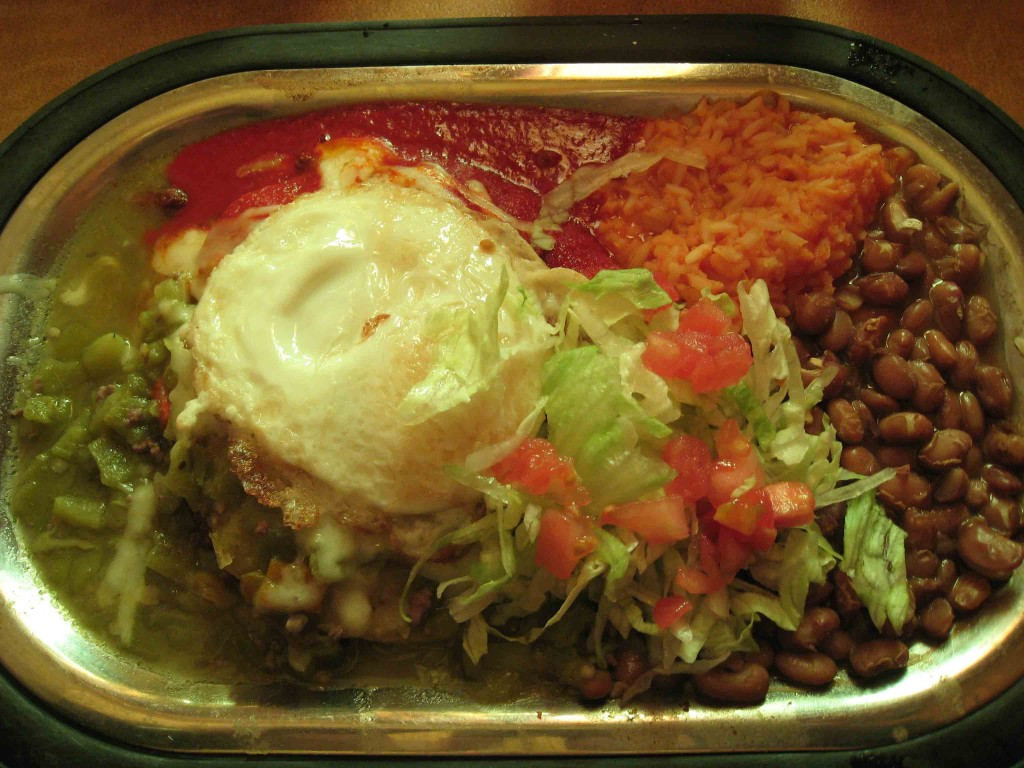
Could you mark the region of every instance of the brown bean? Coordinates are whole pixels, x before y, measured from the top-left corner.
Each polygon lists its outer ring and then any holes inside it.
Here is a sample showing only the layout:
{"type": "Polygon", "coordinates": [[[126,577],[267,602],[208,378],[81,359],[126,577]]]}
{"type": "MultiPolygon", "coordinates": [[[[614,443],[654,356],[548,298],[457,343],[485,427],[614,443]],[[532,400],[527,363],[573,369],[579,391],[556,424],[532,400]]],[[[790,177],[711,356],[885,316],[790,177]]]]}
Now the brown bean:
{"type": "Polygon", "coordinates": [[[834,371],[834,375],[823,391],[824,399],[828,400],[840,396],[846,388],[848,383],[852,377],[856,376],[856,370],[853,366],[826,361],[825,357],[830,357],[834,359],[835,355],[830,351],[826,351],[822,361],[822,374],[834,371]]]}
{"type": "Polygon", "coordinates": [[[859,400],[852,400],[851,404],[864,426],[866,436],[876,437],[878,432],[877,423],[873,414],[866,404],[859,400]]]}
{"type": "Polygon", "coordinates": [[[987,484],[983,478],[972,478],[968,483],[964,498],[965,502],[972,508],[979,508],[985,505],[989,499],[989,490],[987,484]]]}
{"type": "Polygon", "coordinates": [[[820,435],[823,430],[823,422],[824,412],[822,408],[816,406],[805,416],[805,429],[808,434],[815,435],[820,435]]]}
{"type": "Polygon", "coordinates": [[[901,356],[890,352],[882,354],[875,358],[872,368],[872,373],[875,383],[882,392],[896,399],[904,399],[908,397],[914,392],[916,384],[911,371],[911,365],[901,356]]]}
{"type": "Polygon", "coordinates": [[[893,270],[903,254],[903,246],[885,240],[869,237],[864,240],[861,253],[861,263],[867,272],[885,272],[893,270]]]}
{"type": "Polygon", "coordinates": [[[986,414],[999,418],[1008,416],[1011,410],[1013,395],[1013,385],[1008,375],[1001,369],[995,366],[986,364],[978,366],[976,374],[976,382],[975,389],[980,403],[986,414]]]}
{"type": "Polygon", "coordinates": [[[961,465],[967,452],[973,444],[971,437],[964,431],[956,429],[943,429],[935,432],[930,441],[919,451],[919,460],[926,467],[933,470],[940,470],[961,465]]]}
{"type": "Polygon", "coordinates": [[[913,468],[918,466],[917,453],[917,449],[912,447],[892,446],[879,446],[875,451],[875,455],[881,465],[887,468],[894,467],[896,468],[905,466],[913,468]]]}
{"type": "MultiPolygon", "coordinates": [[[[904,177],[905,183],[905,173],[917,163],[917,156],[913,151],[905,147],[899,146],[895,146],[887,149],[882,152],[882,156],[891,175],[895,178],[904,177]]],[[[903,189],[906,190],[905,184],[903,189]]]]}
{"type": "Polygon", "coordinates": [[[958,359],[954,344],[940,331],[933,328],[925,331],[923,335],[928,347],[929,358],[936,367],[943,370],[953,367],[958,359]]]}
{"type": "Polygon", "coordinates": [[[959,400],[961,408],[962,422],[962,428],[976,441],[980,440],[985,434],[986,420],[979,401],[973,393],[968,391],[959,393],[959,400]]]}
{"type": "Polygon", "coordinates": [[[920,334],[929,327],[933,319],[933,309],[932,302],[927,299],[918,299],[909,305],[903,313],[901,319],[901,326],[906,329],[915,334],[920,334]]]}
{"type": "Polygon", "coordinates": [[[940,232],[947,240],[957,244],[978,242],[982,234],[980,229],[955,217],[947,216],[942,216],[937,219],[936,224],[940,232]]]}
{"type": "Polygon", "coordinates": [[[630,685],[648,671],[649,665],[646,656],[630,648],[622,648],[617,652],[614,673],[614,681],[630,685]]]}
{"type": "Polygon", "coordinates": [[[973,517],[960,526],[957,538],[958,551],[960,556],[971,568],[987,578],[1001,581],[1009,578],[1024,559],[1024,546],[994,530],[983,518],[973,517]]]}
{"type": "Polygon", "coordinates": [[[936,577],[908,577],[908,584],[914,600],[915,604],[924,604],[941,591],[941,585],[936,577]]]}
{"type": "Polygon", "coordinates": [[[910,401],[917,410],[928,413],[935,410],[941,406],[945,396],[946,384],[938,370],[931,363],[919,360],[915,360],[908,363],[915,382],[915,388],[910,401]]]}
{"type": "Polygon", "coordinates": [[[995,335],[998,329],[998,322],[996,314],[990,302],[981,295],[972,295],[967,302],[965,320],[965,332],[972,343],[979,347],[985,346],[995,335]]]}
{"type": "Polygon", "coordinates": [[[981,513],[985,520],[994,531],[1008,537],[1014,537],[1021,528],[1021,507],[1019,501],[993,495],[981,509],[981,513]]]}
{"type": "Polygon", "coordinates": [[[1002,423],[996,423],[989,428],[983,440],[983,449],[985,457],[992,462],[1015,468],[1024,467],[1024,438],[1002,423]]]}
{"type": "Polygon", "coordinates": [[[863,298],[860,294],[858,289],[854,285],[848,284],[837,289],[834,296],[838,308],[848,313],[851,313],[859,309],[863,304],[863,298]]]}
{"type": "Polygon", "coordinates": [[[913,349],[915,338],[911,332],[904,328],[897,328],[889,333],[886,339],[885,346],[890,352],[903,358],[907,358],[913,349]]]}
{"type": "Polygon", "coordinates": [[[852,649],[849,658],[850,665],[855,674],[861,677],[873,677],[885,672],[903,668],[907,665],[909,658],[909,652],[907,646],[899,640],[891,639],[878,639],[859,643],[852,649]]]}
{"type": "Polygon", "coordinates": [[[936,576],[939,564],[939,560],[933,551],[926,549],[914,549],[906,554],[906,568],[908,576],[922,578],[930,578],[936,576]]]}
{"type": "Polygon", "coordinates": [[[988,580],[978,574],[967,571],[958,576],[947,596],[953,608],[959,613],[967,613],[975,611],[987,600],[991,593],[991,585],[988,580]]]}
{"type": "Polygon", "coordinates": [[[865,403],[876,417],[880,417],[894,413],[899,410],[899,403],[893,398],[869,387],[862,387],[857,390],[857,397],[861,402],[865,403]]]}
{"type": "Polygon", "coordinates": [[[945,213],[957,197],[959,193],[959,186],[954,182],[950,182],[939,188],[935,189],[919,198],[916,202],[915,210],[924,218],[934,218],[945,213]]]}
{"type": "Polygon", "coordinates": [[[845,519],[846,507],[845,502],[840,502],[817,509],[815,515],[818,526],[822,534],[827,538],[831,538],[834,534],[841,533],[845,519]]]}
{"type": "Polygon", "coordinates": [[[977,279],[982,267],[983,257],[979,249],[974,244],[955,244],[949,250],[948,254],[936,259],[935,264],[935,270],[941,279],[951,281],[964,286],[969,286],[977,279]]]}
{"type": "Polygon", "coordinates": [[[999,465],[989,463],[984,466],[981,473],[991,490],[996,493],[1005,496],[1018,496],[1024,489],[1024,483],[1021,478],[999,465]]]}
{"type": "Polygon", "coordinates": [[[928,349],[927,343],[923,337],[917,337],[909,358],[911,361],[928,361],[930,358],[930,353],[928,349]]]}
{"type": "Polygon", "coordinates": [[[900,259],[895,268],[896,273],[905,280],[911,282],[919,280],[927,274],[928,270],[928,265],[926,257],[922,252],[913,249],[900,259]]]}
{"type": "Polygon", "coordinates": [[[821,646],[821,650],[834,660],[838,662],[845,661],[848,657],[853,645],[853,639],[849,632],[841,629],[832,633],[823,640],[821,646]]]}
{"type": "Polygon", "coordinates": [[[817,649],[819,643],[833,631],[840,627],[840,617],[832,608],[816,606],[806,610],[795,631],[780,636],[780,642],[783,646],[792,650],[812,651],[817,649]]]}
{"type": "Polygon", "coordinates": [[[913,218],[907,209],[905,201],[899,197],[891,197],[883,203],[880,213],[880,221],[885,234],[890,240],[901,243],[908,243],[913,235],[921,229],[921,224],[920,220],[913,218]]]}
{"type": "Polygon", "coordinates": [[[910,411],[902,411],[887,416],[880,420],[878,425],[881,439],[889,445],[904,445],[922,443],[930,439],[934,431],[933,423],[923,414],[910,411]]]}
{"type": "Polygon", "coordinates": [[[930,260],[938,260],[948,256],[949,244],[933,221],[925,221],[922,229],[913,239],[913,247],[924,251],[930,260]]]}
{"type": "Polygon", "coordinates": [[[817,335],[827,330],[835,317],[836,307],[834,298],[830,295],[823,292],[814,292],[797,296],[794,301],[794,320],[798,329],[804,333],[811,335],[817,335]]]}
{"type": "Polygon", "coordinates": [[[899,510],[903,510],[930,505],[931,495],[931,484],[922,476],[912,471],[902,472],[898,471],[896,476],[878,486],[877,494],[879,501],[889,508],[899,510]]]}
{"type": "Polygon", "coordinates": [[[761,703],[766,698],[771,676],[765,668],[755,663],[747,663],[737,671],[724,669],[721,665],[710,670],[692,677],[694,685],[701,694],[716,701],[733,704],[747,705],[761,703]]]}
{"type": "Polygon", "coordinates": [[[961,429],[963,425],[963,416],[959,396],[953,390],[946,388],[943,401],[939,408],[938,412],[934,421],[935,425],[938,429],[961,429]]]}
{"type": "Polygon", "coordinates": [[[960,389],[967,389],[972,386],[976,378],[976,373],[980,363],[980,357],[976,347],[969,340],[963,340],[956,343],[957,360],[953,368],[950,380],[953,385],[960,389]]]}
{"type": "Polygon", "coordinates": [[[902,303],[909,293],[909,284],[893,271],[887,271],[870,274],[858,279],[857,284],[861,294],[867,302],[882,306],[894,306],[902,303]]]}
{"type": "Polygon", "coordinates": [[[839,569],[833,569],[831,573],[831,579],[835,587],[834,602],[837,611],[843,616],[848,618],[860,611],[863,605],[853,586],[852,581],[848,575],[839,569]]]}
{"type": "Polygon", "coordinates": [[[967,511],[965,507],[958,505],[951,505],[932,509],[924,509],[916,507],[907,508],[904,513],[902,525],[907,534],[907,544],[913,547],[924,549],[935,549],[938,534],[950,535],[954,533],[962,522],[967,518],[967,511]]]}
{"type": "Polygon", "coordinates": [[[864,423],[848,399],[838,398],[828,402],[826,410],[841,441],[846,444],[858,444],[864,439],[865,431],[864,423]]]}
{"type": "Polygon", "coordinates": [[[956,564],[950,559],[941,559],[937,575],[944,593],[948,597],[958,577],[958,570],[956,564]]]}
{"type": "Polygon", "coordinates": [[[855,323],[847,350],[847,356],[852,363],[859,365],[867,362],[875,351],[882,346],[890,326],[890,321],[885,317],[875,317],[855,323]]]}
{"type": "Polygon", "coordinates": [[[937,327],[952,341],[958,341],[962,335],[965,306],[963,291],[956,283],[945,281],[938,281],[930,288],[929,297],[932,302],[934,317],[937,327]]]}
{"type": "Polygon", "coordinates": [[[767,669],[772,667],[774,663],[775,653],[774,647],[768,642],[760,642],[756,651],[743,653],[743,657],[746,662],[759,665],[767,669]]]}
{"type": "Polygon", "coordinates": [[[868,449],[861,446],[845,446],[842,451],[840,459],[840,464],[843,468],[861,475],[868,476],[880,471],[881,467],[876,458],[868,449]]]}
{"type": "Polygon", "coordinates": [[[818,340],[824,348],[833,352],[839,352],[845,349],[850,341],[853,330],[853,324],[849,314],[845,310],[837,309],[831,324],[827,331],[818,340]]]}
{"type": "Polygon", "coordinates": [[[969,483],[969,474],[961,467],[954,467],[946,472],[933,487],[933,496],[935,501],[944,504],[958,501],[965,497],[969,483]]]}
{"type": "Polygon", "coordinates": [[[934,192],[937,188],[942,179],[941,174],[930,166],[923,164],[915,164],[906,169],[902,178],[902,184],[905,197],[913,202],[934,192]]]}
{"type": "Polygon", "coordinates": [[[824,653],[812,652],[798,653],[783,651],[776,654],[775,661],[775,669],[784,677],[790,681],[801,685],[818,687],[826,685],[834,679],[838,671],[835,661],[824,653]]]}
{"type": "Polygon", "coordinates": [[[589,662],[582,661],[569,668],[565,673],[564,679],[571,685],[579,690],[583,698],[590,699],[603,699],[609,695],[612,685],[611,675],[608,671],[599,669],[589,662]]]}
{"type": "Polygon", "coordinates": [[[954,619],[953,607],[945,597],[936,597],[919,613],[920,625],[927,634],[935,638],[944,638],[950,633],[954,619]]]}

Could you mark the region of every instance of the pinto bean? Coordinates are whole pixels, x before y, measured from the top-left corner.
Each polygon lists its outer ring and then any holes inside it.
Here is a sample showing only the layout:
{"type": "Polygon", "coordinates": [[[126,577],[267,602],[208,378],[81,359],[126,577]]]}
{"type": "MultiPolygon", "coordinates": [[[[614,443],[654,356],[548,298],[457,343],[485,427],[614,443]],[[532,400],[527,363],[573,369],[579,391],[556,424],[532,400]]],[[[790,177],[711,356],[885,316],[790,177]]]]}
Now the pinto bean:
{"type": "Polygon", "coordinates": [[[928,265],[926,256],[921,252],[917,250],[911,250],[898,261],[895,268],[896,273],[902,278],[910,283],[921,279],[928,273],[928,265]]]}
{"type": "Polygon", "coordinates": [[[919,451],[919,459],[922,464],[932,470],[944,469],[961,465],[967,452],[973,444],[971,437],[964,431],[956,429],[943,429],[935,432],[930,441],[919,451]]]}
{"type": "Polygon", "coordinates": [[[807,652],[799,653],[784,651],[776,654],[775,661],[775,668],[779,673],[792,682],[802,685],[817,687],[823,686],[833,681],[838,671],[835,661],[826,654],[817,652],[807,652]]]}
{"type": "Polygon", "coordinates": [[[960,285],[969,286],[976,280],[981,271],[983,260],[982,254],[975,244],[955,244],[949,250],[948,254],[936,259],[935,264],[936,271],[941,279],[954,282],[960,285]]]}
{"type": "Polygon", "coordinates": [[[984,479],[978,478],[973,478],[969,480],[965,493],[964,498],[967,505],[974,509],[980,508],[988,502],[989,496],[989,490],[987,484],[984,479]]]}
{"type": "Polygon", "coordinates": [[[1024,546],[994,530],[983,518],[973,517],[960,526],[957,538],[958,551],[961,558],[976,572],[987,578],[1001,581],[1009,578],[1024,559],[1024,546]]]}
{"type": "Polygon", "coordinates": [[[920,198],[930,195],[937,189],[942,179],[941,173],[926,164],[915,164],[907,168],[903,175],[902,181],[904,196],[914,204],[920,198]]]}
{"type": "Polygon", "coordinates": [[[931,219],[942,215],[947,211],[959,194],[959,185],[954,182],[949,182],[943,186],[935,189],[921,196],[916,202],[915,209],[922,217],[931,219]]]}
{"type": "Polygon", "coordinates": [[[844,446],[840,458],[840,464],[843,468],[861,475],[868,476],[880,471],[881,467],[875,456],[866,448],[862,446],[844,446]]]}
{"type": "Polygon", "coordinates": [[[840,627],[840,617],[833,609],[816,605],[806,611],[799,624],[793,632],[780,635],[780,642],[783,646],[792,650],[812,651],[817,649],[819,643],[833,631],[840,627]]]}
{"type": "Polygon", "coordinates": [[[614,671],[614,681],[630,685],[634,682],[648,670],[649,666],[645,655],[629,648],[623,648],[618,651],[614,671]]]}
{"type": "Polygon", "coordinates": [[[1024,436],[1017,434],[1010,428],[1002,423],[996,423],[989,428],[983,440],[982,446],[985,457],[992,462],[1015,468],[1024,467],[1024,436]]]}
{"type": "Polygon", "coordinates": [[[977,369],[980,364],[980,357],[976,348],[969,340],[962,340],[956,344],[957,360],[952,370],[950,381],[955,387],[966,390],[972,386],[975,380],[977,369]]]}
{"type": "Polygon", "coordinates": [[[975,389],[981,406],[988,415],[1000,418],[1008,416],[1011,410],[1013,394],[1013,385],[1008,375],[1000,368],[990,365],[982,365],[977,368],[977,375],[975,389]]]}
{"type": "Polygon", "coordinates": [[[855,323],[846,355],[853,364],[860,365],[868,361],[874,352],[883,345],[891,323],[887,317],[881,316],[866,319],[855,323]]]}
{"type": "Polygon", "coordinates": [[[959,613],[967,613],[975,611],[987,600],[991,593],[991,585],[988,580],[976,573],[966,571],[958,576],[948,594],[948,599],[954,609],[959,613]]]}
{"type": "Polygon", "coordinates": [[[892,670],[902,669],[907,665],[909,658],[909,652],[907,646],[899,640],[891,639],[878,639],[859,643],[852,649],[849,659],[851,667],[855,674],[861,677],[873,677],[892,670]]]}
{"type": "Polygon", "coordinates": [[[950,633],[954,619],[953,607],[945,597],[936,597],[919,613],[920,625],[927,634],[935,638],[944,638],[950,633]]]}
{"type": "Polygon", "coordinates": [[[906,554],[906,568],[908,576],[920,578],[930,578],[936,576],[938,571],[939,561],[937,556],[933,551],[926,549],[914,549],[906,554]]]}
{"type": "Polygon", "coordinates": [[[961,429],[963,422],[963,415],[959,397],[957,393],[952,390],[947,388],[944,394],[944,398],[934,421],[935,425],[938,429],[961,429]]]}
{"type": "Polygon", "coordinates": [[[950,559],[941,559],[937,575],[944,593],[948,597],[958,577],[958,570],[956,564],[950,559]]]}
{"type": "Polygon", "coordinates": [[[794,302],[794,320],[798,329],[806,334],[815,335],[825,332],[833,322],[836,311],[836,303],[832,296],[823,292],[814,292],[797,296],[794,302]]]}
{"type": "Polygon", "coordinates": [[[978,347],[984,346],[996,335],[998,328],[998,319],[992,306],[987,299],[979,295],[973,295],[968,300],[966,308],[965,325],[965,331],[970,341],[978,347]]]}
{"type": "Polygon", "coordinates": [[[854,643],[851,634],[845,630],[839,629],[828,635],[821,643],[821,650],[835,661],[845,661],[848,657],[854,643]]]}
{"type": "Polygon", "coordinates": [[[935,501],[942,504],[960,501],[966,494],[970,480],[968,473],[961,467],[954,467],[946,472],[934,486],[933,495],[935,501]]]}
{"type": "Polygon", "coordinates": [[[906,281],[893,271],[873,273],[860,278],[856,283],[864,299],[870,303],[886,307],[901,304],[909,293],[909,286],[906,281]]]}
{"type": "Polygon", "coordinates": [[[839,569],[834,569],[830,575],[835,588],[834,596],[835,606],[838,612],[843,616],[847,618],[859,612],[863,605],[853,586],[852,581],[848,575],[839,569]]]}
{"type": "Polygon", "coordinates": [[[875,358],[872,368],[872,373],[875,383],[882,392],[896,399],[905,399],[914,393],[916,385],[910,364],[902,357],[897,354],[889,353],[884,353],[875,358]]]}
{"type": "Polygon", "coordinates": [[[1008,537],[1013,537],[1021,529],[1021,504],[1017,501],[998,496],[991,496],[987,502],[981,508],[981,514],[994,531],[1008,537]]]}
{"type": "Polygon", "coordinates": [[[887,416],[881,419],[878,426],[881,438],[885,443],[892,445],[904,445],[922,443],[930,439],[934,431],[932,421],[922,414],[910,411],[902,411],[887,416]]]}
{"type": "Polygon", "coordinates": [[[946,384],[938,370],[930,363],[919,360],[913,360],[909,364],[915,384],[911,402],[915,408],[923,412],[931,412],[940,407],[945,397],[946,384]]]}
{"type": "Polygon", "coordinates": [[[915,334],[920,334],[931,325],[933,318],[933,307],[932,302],[928,299],[917,299],[906,308],[903,313],[901,319],[901,326],[906,329],[915,334]]]}
{"type": "Polygon", "coordinates": [[[837,289],[834,296],[838,308],[848,313],[855,312],[863,306],[864,300],[856,286],[848,284],[837,289]]]}
{"type": "Polygon", "coordinates": [[[986,421],[981,405],[976,396],[968,391],[959,393],[962,419],[962,428],[976,441],[981,440],[985,433],[986,421]]]}
{"type": "Polygon", "coordinates": [[[982,230],[955,217],[949,216],[941,216],[936,221],[936,225],[940,232],[947,240],[957,244],[978,242],[982,234],[982,230]]]}
{"type": "Polygon", "coordinates": [[[875,273],[892,271],[903,254],[903,246],[889,241],[869,237],[864,240],[861,253],[861,263],[866,271],[875,273]]]}
{"type": "Polygon", "coordinates": [[[882,417],[894,413],[899,410],[899,403],[893,398],[869,387],[862,387],[857,390],[857,398],[866,405],[876,417],[882,417]]]}
{"type": "Polygon", "coordinates": [[[943,333],[936,329],[929,329],[924,332],[923,336],[928,347],[929,358],[936,367],[944,370],[953,367],[957,360],[956,348],[943,333]]]}
{"type": "Polygon", "coordinates": [[[981,474],[991,490],[996,493],[1005,496],[1018,496],[1024,489],[1024,483],[1019,476],[996,464],[988,463],[982,469],[981,474]]]}
{"type": "Polygon", "coordinates": [[[695,687],[702,695],[719,702],[743,705],[757,704],[765,700],[770,682],[770,675],[764,667],[754,663],[746,663],[737,671],[726,669],[721,665],[701,674],[694,675],[692,679],[695,687]]]}
{"type": "Polygon", "coordinates": [[[929,291],[929,297],[933,305],[934,318],[937,326],[951,341],[958,341],[962,335],[965,312],[965,302],[962,289],[955,283],[943,280],[935,283],[929,291]]]}
{"type": "Polygon", "coordinates": [[[911,471],[898,471],[896,476],[878,486],[877,494],[879,501],[889,508],[899,510],[905,510],[916,507],[925,507],[931,504],[931,485],[923,476],[911,471]]]}
{"type": "Polygon", "coordinates": [[[913,349],[916,338],[911,332],[904,328],[897,328],[889,333],[886,339],[885,346],[892,353],[904,359],[908,357],[913,349]]]}
{"type": "Polygon", "coordinates": [[[918,466],[917,449],[912,447],[900,446],[879,446],[875,451],[876,458],[883,467],[892,468],[896,468],[905,466],[913,468],[918,466]]]}
{"type": "Polygon", "coordinates": [[[913,507],[906,509],[903,518],[903,527],[907,534],[907,541],[910,546],[923,549],[935,549],[939,534],[946,535],[953,534],[967,516],[967,511],[965,507],[957,505],[953,505],[934,509],[924,509],[913,507]]]}
{"type": "Polygon", "coordinates": [[[910,215],[905,202],[901,197],[891,197],[883,203],[880,213],[880,219],[882,227],[887,237],[894,242],[908,243],[913,235],[921,229],[921,222],[910,215]]]}
{"type": "Polygon", "coordinates": [[[826,410],[840,439],[844,444],[856,444],[861,442],[865,435],[865,426],[859,415],[847,399],[837,398],[828,403],[826,410]]]}

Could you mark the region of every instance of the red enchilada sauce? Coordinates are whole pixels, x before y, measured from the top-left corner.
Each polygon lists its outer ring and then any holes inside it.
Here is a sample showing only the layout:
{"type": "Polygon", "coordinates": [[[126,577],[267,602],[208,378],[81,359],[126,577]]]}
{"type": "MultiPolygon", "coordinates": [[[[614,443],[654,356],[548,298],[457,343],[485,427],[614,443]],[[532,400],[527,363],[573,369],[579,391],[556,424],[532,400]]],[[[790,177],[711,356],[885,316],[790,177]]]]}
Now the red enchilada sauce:
{"type": "MultiPolygon", "coordinates": [[[[543,195],[585,164],[610,162],[636,147],[643,120],[560,109],[438,103],[384,103],[337,108],[243,126],[188,146],[175,157],[168,169],[169,182],[187,194],[187,202],[159,234],[233,217],[250,208],[283,204],[322,186],[315,159],[319,145],[333,139],[369,137],[386,142],[407,163],[432,162],[441,166],[462,184],[473,181],[483,184],[493,203],[515,218],[530,221],[537,217],[543,195]]],[[[616,267],[605,247],[592,235],[589,224],[597,210],[581,204],[546,258],[551,266],[567,266],[591,276],[600,269],[616,267]]]]}

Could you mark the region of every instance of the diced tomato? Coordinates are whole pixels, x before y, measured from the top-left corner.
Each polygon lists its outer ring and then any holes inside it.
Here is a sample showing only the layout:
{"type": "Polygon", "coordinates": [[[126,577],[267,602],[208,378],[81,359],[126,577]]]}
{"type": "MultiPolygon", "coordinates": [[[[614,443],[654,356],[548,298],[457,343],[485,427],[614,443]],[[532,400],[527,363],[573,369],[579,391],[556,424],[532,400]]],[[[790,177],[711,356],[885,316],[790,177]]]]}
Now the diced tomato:
{"type": "Polygon", "coordinates": [[[590,520],[570,511],[557,509],[549,509],[541,516],[539,533],[536,542],[535,563],[553,574],[556,578],[564,580],[570,577],[581,559],[593,552],[596,547],[596,541],[590,520]]]}
{"type": "Polygon", "coordinates": [[[717,507],[729,501],[732,497],[735,490],[753,480],[752,486],[762,485],[764,478],[764,473],[757,455],[748,439],[743,434],[734,420],[730,419],[725,421],[715,434],[715,441],[719,460],[714,462],[710,470],[708,499],[717,507]]]}
{"type": "Polygon", "coordinates": [[[721,530],[717,543],[718,553],[718,562],[720,573],[726,582],[732,581],[738,572],[747,566],[753,553],[754,547],[749,543],[742,541],[727,530],[721,530]]]}
{"type": "Polygon", "coordinates": [[[750,536],[754,531],[767,507],[767,502],[760,490],[756,489],[752,492],[748,492],[736,499],[732,499],[719,506],[715,511],[713,519],[725,527],[745,536],[750,536]]]}
{"type": "Polygon", "coordinates": [[[749,538],[749,542],[754,549],[760,552],[764,552],[770,549],[774,544],[778,533],[777,528],[773,525],[758,525],[749,538]]]}
{"type": "Polygon", "coordinates": [[[679,588],[692,595],[711,594],[718,591],[725,585],[721,578],[712,577],[695,567],[682,564],[677,571],[674,582],[679,588]]]}
{"type": "Polygon", "coordinates": [[[166,386],[162,379],[157,379],[152,386],[150,396],[156,402],[157,408],[157,416],[162,429],[166,429],[169,421],[171,410],[171,406],[166,386]]]}
{"type": "Polygon", "coordinates": [[[680,313],[679,324],[679,331],[690,331],[715,336],[719,336],[730,331],[730,321],[723,311],[711,300],[703,298],[680,313]]]}
{"type": "Polygon", "coordinates": [[[691,525],[686,500],[680,496],[669,495],[662,498],[628,503],[607,508],[602,515],[602,524],[616,525],[638,534],[653,544],[674,543],[690,536],[691,525]]]}
{"type": "Polygon", "coordinates": [[[528,438],[509,454],[490,468],[489,473],[502,483],[517,485],[535,495],[549,494],[562,504],[584,506],[590,503],[589,493],[581,484],[570,459],[559,456],[554,446],[548,441],[541,438],[528,438]]]}
{"type": "Polygon", "coordinates": [[[808,485],[801,482],[790,481],[775,483],[765,486],[763,490],[773,513],[775,527],[790,527],[808,524],[814,520],[815,499],[812,491],[808,485]]]}
{"type": "Polygon", "coordinates": [[[664,629],[669,628],[694,608],[693,603],[685,597],[679,596],[668,596],[660,599],[655,603],[653,610],[653,619],[655,624],[664,629]]]}
{"type": "Polygon", "coordinates": [[[680,299],[680,294],[674,285],[665,274],[657,270],[652,270],[652,275],[655,281],[669,296],[672,302],[678,302],[680,299]]]}
{"type": "Polygon", "coordinates": [[[683,434],[672,438],[666,445],[662,452],[662,459],[676,472],[676,477],[667,485],[667,492],[681,496],[688,502],[695,502],[706,496],[710,489],[710,475],[713,462],[709,447],[698,438],[683,434]]]}
{"type": "Polygon", "coordinates": [[[716,450],[719,459],[737,461],[744,459],[752,452],[753,448],[751,442],[741,430],[736,420],[731,418],[725,420],[715,433],[714,438],[716,450]]]}

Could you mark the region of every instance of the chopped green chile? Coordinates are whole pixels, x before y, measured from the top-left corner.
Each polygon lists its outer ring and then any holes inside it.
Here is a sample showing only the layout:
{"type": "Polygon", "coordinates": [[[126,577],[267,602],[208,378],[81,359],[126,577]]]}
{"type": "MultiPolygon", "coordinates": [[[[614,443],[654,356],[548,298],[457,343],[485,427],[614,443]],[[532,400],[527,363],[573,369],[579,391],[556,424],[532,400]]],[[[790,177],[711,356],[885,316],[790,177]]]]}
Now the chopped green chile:
{"type": "Polygon", "coordinates": [[[75,496],[59,496],[54,499],[53,506],[53,514],[57,519],[76,527],[97,530],[104,527],[106,518],[105,504],[101,501],[75,496]]]}

